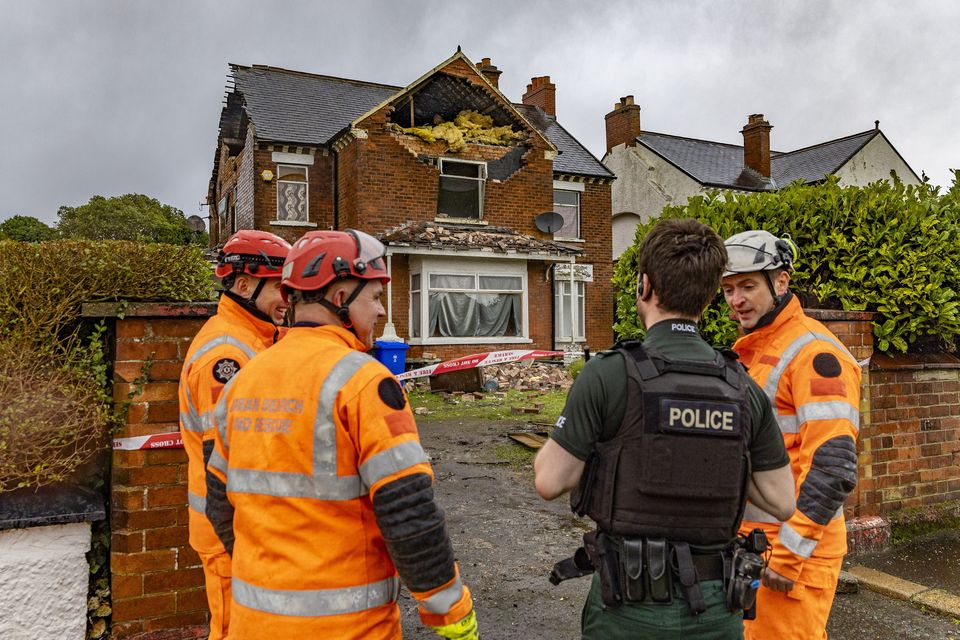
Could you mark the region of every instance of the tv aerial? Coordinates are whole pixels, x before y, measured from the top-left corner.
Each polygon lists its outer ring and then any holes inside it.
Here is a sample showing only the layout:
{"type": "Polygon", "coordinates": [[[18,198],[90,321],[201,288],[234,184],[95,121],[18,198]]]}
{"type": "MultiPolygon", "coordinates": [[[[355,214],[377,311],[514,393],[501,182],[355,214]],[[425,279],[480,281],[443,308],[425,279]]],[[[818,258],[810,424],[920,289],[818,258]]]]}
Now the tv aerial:
{"type": "Polygon", "coordinates": [[[541,232],[548,233],[554,233],[562,228],[564,224],[564,220],[561,214],[553,211],[549,211],[540,214],[535,217],[535,225],[541,232]]]}

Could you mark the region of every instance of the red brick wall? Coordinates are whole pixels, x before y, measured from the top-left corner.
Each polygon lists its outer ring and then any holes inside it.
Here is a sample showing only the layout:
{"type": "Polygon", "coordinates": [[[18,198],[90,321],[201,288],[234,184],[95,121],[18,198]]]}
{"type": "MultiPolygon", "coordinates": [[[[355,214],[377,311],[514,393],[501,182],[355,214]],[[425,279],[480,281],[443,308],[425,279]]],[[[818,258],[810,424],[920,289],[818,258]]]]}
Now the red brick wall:
{"type": "MultiPolygon", "coordinates": [[[[144,639],[168,629],[182,630],[176,638],[199,637],[197,626],[206,624],[208,617],[202,570],[198,556],[188,545],[186,458],[182,448],[146,451],[113,451],[110,514],[112,532],[111,539],[112,638],[125,638],[144,633],[144,639]]],[[[152,358],[148,380],[131,402],[124,427],[117,437],[135,436],[178,431],[178,380],[184,356],[194,335],[212,311],[213,305],[136,305],[131,305],[123,319],[117,319],[114,370],[114,397],[118,403],[126,400],[136,378],[140,376],[146,361],[152,358]]]]}
{"type": "Polygon", "coordinates": [[[281,147],[277,146],[270,150],[269,145],[260,143],[254,154],[255,173],[254,182],[254,219],[256,228],[273,233],[293,242],[308,231],[316,229],[329,229],[333,227],[333,155],[324,156],[322,150],[317,148],[313,165],[308,166],[308,220],[317,227],[277,225],[270,224],[277,220],[277,164],[272,161],[272,151],[283,151],[281,147]],[[260,177],[263,170],[269,170],[276,176],[271,182],[264,182],[260,177]]]}

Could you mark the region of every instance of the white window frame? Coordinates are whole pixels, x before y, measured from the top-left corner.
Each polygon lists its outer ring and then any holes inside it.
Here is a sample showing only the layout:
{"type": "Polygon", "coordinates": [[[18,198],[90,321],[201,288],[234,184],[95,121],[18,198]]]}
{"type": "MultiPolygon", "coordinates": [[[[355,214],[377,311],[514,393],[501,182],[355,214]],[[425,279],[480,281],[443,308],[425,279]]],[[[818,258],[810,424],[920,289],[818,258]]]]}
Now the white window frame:
{"type": "MultiPolygon", "coordinates": [[[[408,342],[412,345],[506,344],[529,344],[533,342],[530,338],[529,322],[527,262],[522,260],[499,260],[494,262],[477,258],[411,256],[410,283],[414,274],[420,276],[420,337],[413,337],[413,331],[409,324],[411,314],[408,312],[408,342]],[[433,337],[426,335],[429,321],[430,274],[445,275],[499,276],[521,277],[521,336],[461,337],[433,337]]],[[[413,305],[412,291],[408,296],[408,305],[413,305]]]]}
{"type": "Polygon", "coordinates": [[[309,167],[303,164],[285,163],[278,163],[276,166],[276,195],[275,218],[274,223],[278,223],[283,225],[300,226],[314,226],[309,221],[310,212],[309,179],[309,167]],[[307,219],[303,221],[295,220],[287,220],[279,218],[280,210],[280,206],[279,197],[282,184],[304,184],[306,189],[305,199],[307,219]],[[281,167],[284,166],[300,169],[303,169],[305,178],[304,182],[290,180],[286,181],[280,179],[281,173],[281,167]]]}
{"type": "Polygon", "coordinates": [[[567,183],[554,181],[553,192],[553,200],[554,212],[558,204],[556,201],[556,191],[563,191],[576,194],[577,200],[576,210],[577,220],[577,235],[572,237],[570,236],[561,236],[558,232],[554,234],[554,239],[559,240],[569,240],[582,241],[582,199],[583,185],[578,183],[567,183]],[[576,186],[582,187],[579,190],[576,186]]]}
{"type": "Polygon", "coordinates": [[[488,175],[486,162],[451,158],[440,157],[438,163],[440,175],[438,179],[437,216],[437,220],[451,221],[479,222],[483,221],[485,192],[485,185],[488,175]],[[447,174],[447,177],[457,178],[467,180],[473,180],[479,182],[479,191],[478,218],[453,216],[446,214],[442,218],[439,209],[439,183],[445,175],[443,170],[446,163],[455,164],[469,164],[479,166],[479,177],[475,178],[464,176],[459,176],[447,174]]]}
{"type": "Polygon", "coordinates": [[[586,341],[585,333],[586,315],[586,288],[587,282],[583,280],[573,280],[576,292],[575,300],[578,305],[571,305],[571,313],[577,317],[574,330],[576,334],[571,341],[569,336],[560,334],[564,331],[570,331],[570,318],[563,318],[563,299],[570,294],[563,295],[563,286],[570,287],[572,281],[568,278],[555,278],[553,294],[554,298],[554,341],[558,344],[582,343],[586,341]]]}

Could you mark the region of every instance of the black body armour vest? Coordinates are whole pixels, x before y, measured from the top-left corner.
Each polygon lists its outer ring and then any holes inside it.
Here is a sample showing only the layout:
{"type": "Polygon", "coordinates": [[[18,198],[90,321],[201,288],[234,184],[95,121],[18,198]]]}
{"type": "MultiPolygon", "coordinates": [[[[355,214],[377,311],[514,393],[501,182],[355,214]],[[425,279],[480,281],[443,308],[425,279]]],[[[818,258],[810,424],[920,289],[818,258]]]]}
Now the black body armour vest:
{"type": "Polygon", "coordinates": [[[571,504],[577,515],[589,515],[603,532],[613,536],[661,538],[698,545],[724,544],[736,535],[742,514],[750,468],[748,441],[751,423],[746,372],[732,354],[717,353],[714,362],[669,361],[634,341],[614,346],[625,358],[629,394],[623,422],[613,439],[597,443],[578,486],[571,495],[571,504]]]}

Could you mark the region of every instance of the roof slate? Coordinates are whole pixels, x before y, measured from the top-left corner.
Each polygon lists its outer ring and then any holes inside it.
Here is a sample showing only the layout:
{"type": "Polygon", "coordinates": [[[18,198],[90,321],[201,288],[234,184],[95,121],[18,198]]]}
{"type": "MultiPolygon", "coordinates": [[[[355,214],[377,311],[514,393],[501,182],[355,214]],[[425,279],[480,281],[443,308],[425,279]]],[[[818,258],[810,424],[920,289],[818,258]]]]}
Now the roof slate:
{"type": "Polygon", "coordinates": [[[743,168],[743,147],[739,146],[651,132],[644,132],[637,138],[638,142],[650,149],[704,185],[726,188],[752,190],[769,190],[779,188],[797,180],[808,183],[818,181],[837,170],[879,132],[874,129],[792,152],[771,152],[771,179],[765,179],[753,170],[743,168]]]}
{"type": "Polygon", "coordinates": [[[389,246],[406,246],[458,251],[487,251],[499,253],[515,253],[529,255],[562,255],[571,256],[581,254],[580,250],[549,240],[544,240],[501,227],[480,227],[469,225],[431,221],[409,221],[379,235],[380,240],[389,246]]]}
{"type": "Polygon", "coordinates": [[[309,144],[325,144],[354,119],[397,93],[403,87],[398,87],[309,74],[262,66],[247,67],[233,65],[235,86],[244,96],[246,110],[255,126],[258,139],[309,144]]]}
{"type": "Polygon", "coordinates": [[[515,108],[547,137],[557,148],[559,152],[553,163],[554,172],[561,173],[594,177],[615,178],[614,174],[610,171],[568,132],[559,124],[556,118],[547,114],[537,107],[523,104],[514,104],[515,108]]]}

